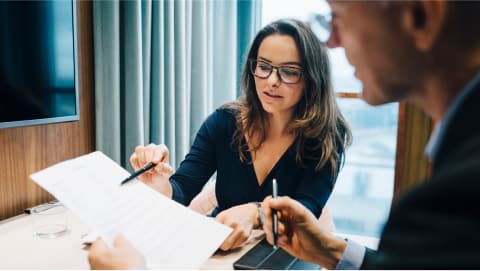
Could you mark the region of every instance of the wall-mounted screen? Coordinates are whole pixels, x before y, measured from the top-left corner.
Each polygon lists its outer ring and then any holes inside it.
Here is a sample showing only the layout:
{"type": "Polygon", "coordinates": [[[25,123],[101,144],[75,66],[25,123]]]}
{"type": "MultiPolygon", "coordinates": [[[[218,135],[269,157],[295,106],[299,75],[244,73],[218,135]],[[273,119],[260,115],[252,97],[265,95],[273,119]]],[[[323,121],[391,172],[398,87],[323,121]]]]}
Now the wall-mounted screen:
{"type": "Polygon", "coordinates": [[[0,1],[0,128],[79,120],[79,100],[77,82],[76,21],[76,13],[74,1],[0,1]]]}

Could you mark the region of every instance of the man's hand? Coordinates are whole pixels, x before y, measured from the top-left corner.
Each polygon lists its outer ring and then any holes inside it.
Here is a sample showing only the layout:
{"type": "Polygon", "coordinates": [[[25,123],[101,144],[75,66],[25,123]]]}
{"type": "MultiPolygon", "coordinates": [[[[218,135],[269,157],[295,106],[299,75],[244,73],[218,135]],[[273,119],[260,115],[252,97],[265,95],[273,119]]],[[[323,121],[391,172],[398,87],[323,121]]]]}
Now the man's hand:
{"type": "Polygon", "coordinates": [[[262,209],[265,217],[264,230],[269,243],[273,244],[272,225],[272,208],[277,210],[279,223],[277,244],[292,255],[301,259],[318,264],[322,267],[333,270],[342,256],[346,246],[346,242],[337,238],[321,228],[317,218],[306,208],[298,202],[288,197],[279,197],[275,199],[267,197],[262,204],[262,209]]]}
{"type": "Polygon", "coordinates": [[[145,262],[143,256],[134,248],[132,244],[121,235],[119,235],[114,239],[113,248],[109,248],[107,244],[101,239],[96,240],[90,247],[88,257],[91,269],[145,269],[145,262]]]}

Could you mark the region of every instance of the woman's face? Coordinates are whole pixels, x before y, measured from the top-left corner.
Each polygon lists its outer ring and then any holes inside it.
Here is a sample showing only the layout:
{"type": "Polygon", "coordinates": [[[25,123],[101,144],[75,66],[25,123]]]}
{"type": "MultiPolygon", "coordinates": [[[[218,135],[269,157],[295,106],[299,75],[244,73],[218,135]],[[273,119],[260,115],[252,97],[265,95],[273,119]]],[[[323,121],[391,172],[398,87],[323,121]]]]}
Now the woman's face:
{"type": "Polygon", "coordinates": [[[258,52],[257,63],[253,68],[256,74],[262,75],[263,78],[254,75],[256,91],[263,108],[267,113],[274,114],[283,114],[287,113],[291,116],[295,107],[302,97],[304,89],[304,78],[299,69],[302,67],[299,51],[293,38],[287,35],[274,34],[267,37],[261,42],[258,52]],[[268,77],[264,76],[269,73],[270,67],[274,67],[268,77]],[[299,80],[295,80],[299,76],[299,80]]]}

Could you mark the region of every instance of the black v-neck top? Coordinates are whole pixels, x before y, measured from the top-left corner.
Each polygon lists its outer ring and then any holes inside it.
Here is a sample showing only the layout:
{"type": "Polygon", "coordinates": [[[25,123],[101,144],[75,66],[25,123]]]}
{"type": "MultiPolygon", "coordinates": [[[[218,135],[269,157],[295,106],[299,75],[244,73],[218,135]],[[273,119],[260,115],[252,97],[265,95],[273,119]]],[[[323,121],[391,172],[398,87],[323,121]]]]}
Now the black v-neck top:
{"type": "Polygon", "coordinates": [[[232,109],[218,109],[208,117],[199,130],[190,151],[186,156],[175,173],[170,179],[173,190],[173,200],[186,205],[198,194],[216,170],[216,194],[218,205],[212,216],[231,207],[251,202],[262,201],[267,196],[272,194],[272,179],[277,178],[279,196],[287,195],[297,200],[313,212],[315,216],[319,217],[322,209],[327,201],[332,191],[336,176],[331,173],[330,164],[318,171],[314,170],[319,160],[305,160],[303,166],[298,164],[295,160],[294,143],[283,155],[267,176],[263,184],[259,186],[249,152],[245,153],[248,161],[241,162],[238,152],[237,147],[232,147],[232,138],[236,128],[235,113],[232,109]]]}

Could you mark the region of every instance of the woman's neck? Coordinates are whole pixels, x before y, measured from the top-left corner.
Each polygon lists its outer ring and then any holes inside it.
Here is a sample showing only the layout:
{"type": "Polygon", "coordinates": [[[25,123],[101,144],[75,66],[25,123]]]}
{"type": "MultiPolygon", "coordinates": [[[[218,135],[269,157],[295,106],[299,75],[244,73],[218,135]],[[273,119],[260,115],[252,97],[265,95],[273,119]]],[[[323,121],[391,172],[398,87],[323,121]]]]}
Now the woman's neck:
{"type": "Polygon", "coordinates": [[[288,127],[289,122],[291,121],[292,113],[288,112],[290,113],[283,113],[285,114],[280,113],[274,114],[267,114],[267,116],[269,124],[269,129],[267,132],[267,137],[270,138],[274,138],[284,136],[289,134],[288,127]]]}
{"type": "Polygon", "coordinates": [[[258,147],[257,144],[263,144],[266,140],[270,142],[279,140],[284,139],[287,137],[292,136],[288,128],[293,113],[283,114],[276,113],[276,114],[267,113],[266,116],[268,124],[268,130],[264,132],[266,132],[266,138],[260,143],[261,136],[258,131],[254,131],[252,137],[245,135],[245,137],[249,145],[258,147]]]}

